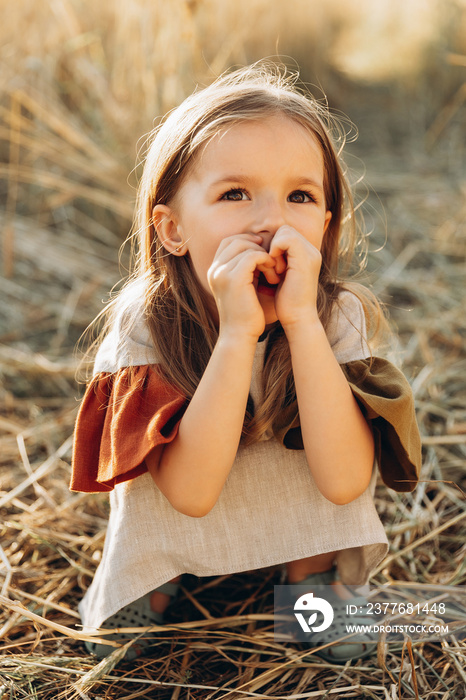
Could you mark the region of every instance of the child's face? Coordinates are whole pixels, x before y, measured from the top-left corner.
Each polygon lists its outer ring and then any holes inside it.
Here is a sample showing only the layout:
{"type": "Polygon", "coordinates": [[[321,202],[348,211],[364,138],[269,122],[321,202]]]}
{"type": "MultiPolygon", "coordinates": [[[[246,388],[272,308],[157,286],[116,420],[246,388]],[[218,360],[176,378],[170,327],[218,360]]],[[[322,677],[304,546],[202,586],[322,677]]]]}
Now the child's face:
{"type": "MultiPolygon", "coordinates": [[[[263,238],[262,246],[267,250],[276,231],[284,224],[290,225],[320,250],[324,234],[331,217],[325,203],[323,185],[324,172],[321,148],[314,136],[301,125],[285,116],[279,115],[256,121],[238,123],[215,137],[201,151],[194,165],[183,181],[170,207],[160,205],[153,210],[155,219],[157,210],[164,221],[169,222],[161,229],[165,232],[161,237],[167,250],[183,254],[189,251],[194,269],[203,288],[210,293],[207,274],[221,241],[226,237],[250,233],[259,233],[263,238]]],[[[258,297],[265,314],[267,324],[276,321],[273,296],[259,291],[258,297]]]]}

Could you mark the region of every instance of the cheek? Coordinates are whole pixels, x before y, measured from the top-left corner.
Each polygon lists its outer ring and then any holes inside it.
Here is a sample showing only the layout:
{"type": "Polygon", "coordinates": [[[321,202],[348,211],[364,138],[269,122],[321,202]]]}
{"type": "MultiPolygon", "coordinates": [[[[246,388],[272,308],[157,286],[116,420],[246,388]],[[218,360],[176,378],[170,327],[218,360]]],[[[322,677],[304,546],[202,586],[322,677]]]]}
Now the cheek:
{"type": "Polygon", "coordinates": [[[210,245],[207,241],[203,246],[191,246],[190,252],[191,260],[194,270],[203,286],[208,288],[207,275],[209,269],[214,259],[218,246],[214,245],[210,245]]]}
{"type": "MultiPolygon", "coordinates": [[[[325,238],[326,233],[325,232],[325,222],[324,217],[318,216],[313,219],[312,222],[307,221],[307,225],[304,231],[306,231],[305,237],[319,250],[321,250],[323,242],[325,238]]],[[[299,226],[295,227],[299,230],[299,226]]],[[[303,229],[300,230],[303,232],[303,229]]]]}

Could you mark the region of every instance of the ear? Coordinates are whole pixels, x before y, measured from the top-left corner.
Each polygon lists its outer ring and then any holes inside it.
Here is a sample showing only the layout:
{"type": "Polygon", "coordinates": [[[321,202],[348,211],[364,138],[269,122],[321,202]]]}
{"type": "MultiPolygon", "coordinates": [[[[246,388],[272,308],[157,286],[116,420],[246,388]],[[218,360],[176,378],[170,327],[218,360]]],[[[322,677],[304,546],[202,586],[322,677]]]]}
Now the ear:
{"type": "Polygon", "coordinates": [[[328,226],[332,217],[332,213],[329,209],[328,211],[327,209],[324,222],[324,234],[326,233],[328,226]]]}
{"type": "Polygon", "coordinates": [[[156,229],[158,238],[163,246],[168,252],[178,256],[182,256],[186,254],[188,250],[187,244],[184,239],[175,211],[169,206],[160,204],[155,206],[152,211],[152,219],[155,230],[156,229]]]}

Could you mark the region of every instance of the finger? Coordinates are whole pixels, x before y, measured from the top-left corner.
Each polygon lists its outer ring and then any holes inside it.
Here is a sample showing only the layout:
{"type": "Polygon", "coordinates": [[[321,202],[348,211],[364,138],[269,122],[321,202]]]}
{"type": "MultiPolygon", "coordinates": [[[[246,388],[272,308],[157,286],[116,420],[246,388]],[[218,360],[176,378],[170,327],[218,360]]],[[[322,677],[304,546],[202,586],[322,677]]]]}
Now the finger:
{"type": "Polygon", "coordinates": [[[275,269],[276,265],[276,262],[274,258],[268,254],[267,253],[267,258],[265,262],[261,263],[258,267],[259,271],[264,273],[269,270],[271,269],[275,269]]]}
{"type": "Polygon", "coordinates": [[[256,248],[248,248],[239,252],[235,255],[223,260],[219,259],[214,260],[209,270],[208,275],[209,283],[228,285],[233,281],[233,283],[245,284],[252,282],[257,269],[262,265],[270,264],[270,256],[264,249],[259,246],[256,248]]]}
{"type": "Polygon", "coordinates": [[[281,278],[277,275],[276,266],[276,260],[270,256],[268,260],[257,267],[257,271],[263,273],[267,280],[271,284],[278,284],[281,278]]]}
{"type": "Polygon", "coordinates": [[[306,257],[310,255],[313,259],[320,256],[320,251],[314,244],[303,236],[295,229],[284,224],[277,232],[271,242],[269,253],[278,259],[282,255],[286,260],[288,265],[290,261],[290,257],[296,260],[301,260],[302,256],[306,257]]]}
{"type": "Polygon", "coordinates": [[[282,254],[277,257],[271,256],[271,260],[262,265],[258,268],[260,272],[263,272],[267,279],[271,284],[277,284],[282,278],[287,269],[287,265],[285,257],[282,254]]]}
{"type": "Polygon", "coordinates": [[[275,258],[275,270],[277,274],[278,275],[282,275],[286,271],[287,265],[286,259],[284,255],[280,254],[279,256],[275,258]]]}
{"type": "Polygon", "coordinates": [[[270,284],[278,284],[282,279],[283,275],[278,275],[274,267],[263,267],[263,269],[258,268],[264,275],[267,280],[270,284]]]}
{"type": "Polygon", "coordinates": [[[232,272],[240,270],[249,271],[254,275],[258,272],[266,272],[274,269],[274,262],[269,253],[259,246],[258,248],[250,248],[241,252],[230,260],[229,268],[230,268],[232,272]]]}
{"type": "Polygon", "coordinates": [[[283,224],[277,231],[271,241],[269,251],[270,254],[278,260],[281,256],[288,251],[294,240],[296,240],[296,236],[302,237],[296,230],[289,226],[283,224]]]}
{"type": "Polygon", "coordinates": [[[248,248],[252,245],[260,247],[260,243],[262,242],[262,237],[255,234],[235,234],[237,235],[227,237],[221,240],[216,251],[216,257],[222,255],[227,252],[227,255],[234,255],[248,248]]]}

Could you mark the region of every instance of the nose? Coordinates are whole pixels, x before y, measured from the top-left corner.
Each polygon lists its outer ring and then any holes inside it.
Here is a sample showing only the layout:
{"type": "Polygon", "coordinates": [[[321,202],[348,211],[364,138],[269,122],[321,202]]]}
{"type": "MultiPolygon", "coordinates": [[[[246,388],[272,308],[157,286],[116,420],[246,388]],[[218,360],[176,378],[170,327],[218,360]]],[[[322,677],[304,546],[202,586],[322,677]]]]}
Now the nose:
{"type": "Polygon", "coordinates": [[[278,229],[286,223],[282,207],[277,199],[273,196],[268,196],[257,202],[254,209],[253,222],[251,228],[251,232],[263,236],[263,246],[268,250],[272,239],[278,229]]]}

